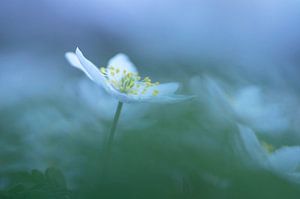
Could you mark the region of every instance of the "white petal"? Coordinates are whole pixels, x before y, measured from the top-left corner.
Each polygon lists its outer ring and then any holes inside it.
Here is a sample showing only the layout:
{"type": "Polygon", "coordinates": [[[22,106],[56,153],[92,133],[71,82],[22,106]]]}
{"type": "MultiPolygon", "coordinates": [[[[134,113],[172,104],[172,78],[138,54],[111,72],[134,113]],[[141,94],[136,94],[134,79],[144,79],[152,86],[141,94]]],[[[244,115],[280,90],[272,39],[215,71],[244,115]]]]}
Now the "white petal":
{"type": "Polygon", "coordinates": [[[274,133],[280,134],[284,132],[290,127],[289,120],[284,113],[283,106],[271,100],[266,98],[267,94],[262,91],[260,87],[254,86],[249,86],[239,90],[235,96],[233,101],[232,106],[237,116],[249,125],[261,132],[273,134],[274,133]]]}
{"type": "Polygon", "coordinates": [[[138,72],[136,68],[132,62],[130,61],[129,57],[124,54],[120,53],[116,55],[109,60],[108,63],[107,67],[109,68],[112,67],[117,68],[122,72],[124,70],[128,71],[126,72],[136,73],[138,72]]]}
{"type": "Polygon", "coordinates": [[[141,82],[140,92],[137,98],[139,102],[143,102],[160,103],[174,103],[179,102],[190,99],[194,98],[196,96],[192,96],[178,95],[174,94],[177,90],[179,87],[179,83],[175,82],[161,84],[156,86],[152,86],[148,88],[147,89],[146,93],[142,94],[143,87],[146,87],[145,83],[141,82]],[[153,94],[154,91],[158,90],[158,93],[155,97],[153,94]]]}
{"type": "Polygon", "coordinates": [[[100,71],[92,62],[85,58],[81,51],[80,51],[78,47],[76,50],[76,54],[82,66],[83,70],[93,81],[102,86],[107,87],[106,79],[105,78],[101,73],[100,71]]]}
{"type": "Polygon", "coordinates": [[[113,96],[117,98],[119,101],[127,103],[174,103],[179,102],[193,98],[194,96],[175,95],[168,95],[156,96],[150,95],[152,96],[145,97],[145,95],[138,95],[121,93],[121,92],[115,90],[111,92],[113,96]]]}
{"type": "Polygon", "coordinates": [[[260,143],[252,129],[249,128],[242,125],[238,125],[239,129],[240,137],[243,143],[245,149],[248,154],[254,160],[261,166],[265,166],[265,165],[267,162],[267,154],[265,150],[262,147],[260,143]]]}
{"type": "MultiPolygon", "coordinates": [[[[179,87],[179,83],[175,82],[170,82],[172,83],[168,83],[160,84],[156,86],[152,86],[148,88],[146,93],[141,95],[144,98],[148,98],[153,96],[153,91],[157,90],[158,91],[158,95],[154,97],[169,95],[172,95],[176,92],[179,87]]],[[[146,86],[147,85],[143,82],[141,82],[141,86],[140,90],[142,91],[144,86],[145,88],[146,86]]]]}
{"type": "Polygon", "coordinates": [[[81,51],[77,48],[76,50],[76,54],[72,52],[67,52],[65,55],[66,59],[70,62],[71,65],[83,71],[91,80],[95,82],[99,85],[103,87],[109,94],[115,97],[120,94],[119,93],[119,92],[110,85],[106,79],[101,73],[95,65],[84,57],[81,51]]]}
{"type": "Polygon", "coordinates": [[[116,91],[115,96],[119,101],[126,103],[135,103],[139,102],[139,100],[137,96],[135,95],[127,94],[119,92],[117,92],[116,91]]]}
{"type": "Polygon", "coordinates": [[[167,95],[175,93],[178,89],[179,87],[179,83],[175,82],[171,82],[173,83],[166,83],[155,86],[153,88],[159,91],[159,95],[167,95]]]}
{"type": "Polygon", "coordinates": [[[175,103],[184,101],[189,100],[195,97],[195,96],[178,95],[161,95],[163,96],[156,95],[158,96],[153,96],[147,99],[148,98],[141,99],[140,102],[144,102],[157,103],[175,103]]]}
{"type": "Polygon", "coordinates": [[[69,52],[65,53],[65,56],[67,60],[68,60],[71,65],[77,68],[82,69],[82,66],[79,60],[80,59],[78,59],[76,54],[72,52],[69,52]]]}
{"type": "Polygon", "coordinates": [[[299,169],[300,163],[300,148],[299,146],[295,146],[293,147],[283,147],[277,150],[269,156],[269,160],[271,164],[272,167],[277,171],[286,173],[295,172],[298,167],[299,169]]]}
{"type": "Polygon", "coordinates": [[[92,80],[93,80],[92,78],[86,71],[80,62],[76,54],[72,52],[69,52],[65,53],[65,56],[67,60],[68,60],[71,65],[81,70],[92,80]]]}

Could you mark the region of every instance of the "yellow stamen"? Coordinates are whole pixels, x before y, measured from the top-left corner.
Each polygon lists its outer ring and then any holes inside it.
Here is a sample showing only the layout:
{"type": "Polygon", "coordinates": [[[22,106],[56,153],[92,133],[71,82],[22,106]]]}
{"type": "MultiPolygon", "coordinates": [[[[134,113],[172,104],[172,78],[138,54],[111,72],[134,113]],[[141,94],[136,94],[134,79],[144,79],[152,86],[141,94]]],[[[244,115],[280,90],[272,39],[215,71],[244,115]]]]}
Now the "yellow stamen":
{"type": "Polygon", "coordinates": [[[143,89],[141,93],[142,94],[146,94],[147,90],[147,87],[143,89]]]}
{"type": "Polygon", "coordinates": [[[102,67],[101,66],[100,70],[102,74],[106,74],[106,68],[102,67]]]}
{"type": "MultiPolygon", "coordinates": [[[[152,83],[151,79],[149,77],[145,77],[142,81],[138,73],[133,73],[124,69],[124,70],[110,66],[111,67],[107,68],[101,67],[100,69],[101,73],[105,74],[105,76],[107,80],[112,86],[120,92],[134,95],[145,94],[147,93],[149,88],[155,86],[159,85],[159,82],[152,83]],[[120,74],[120,78],[116,79],[116,74],[121,73],[122,71],[122,74],[120,74]],[[111,74],[108,77],[107,74],[111,74]]],[[[159,94],[159,90],[153,90],[152,93],[153,96],[157,96],[159,94]]]]}
{"type": "Polygon", "coordinates": [[[271,153],[275,151],[275,150],[274,146],[266,142],[262,141],[261,140],[262,147],[269,153],[271,153]]]}
{"type": "Polygon", "coordinates": [[[152,85],[151,82],[145,82],[147,87],[150,87],[152,85]]]}
{"type": "Polygon", "coordinates": [[[159,93],[159,91],[158,90],[154,90],[152,94],[153,96],[157,96],[159,93]]]}
{"type": "Polygon", "coordinates": [[[149,77],[145,77],[143,81],[146,82],[150,82],[151,84],[151,79],[149,77]]]}

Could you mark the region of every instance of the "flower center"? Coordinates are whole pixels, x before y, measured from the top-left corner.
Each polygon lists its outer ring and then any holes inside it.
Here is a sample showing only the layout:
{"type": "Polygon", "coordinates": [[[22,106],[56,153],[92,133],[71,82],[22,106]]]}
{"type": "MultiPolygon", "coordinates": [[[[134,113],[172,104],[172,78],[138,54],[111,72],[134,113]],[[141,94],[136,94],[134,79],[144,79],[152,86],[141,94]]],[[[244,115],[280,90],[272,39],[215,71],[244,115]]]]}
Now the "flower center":
{"type": "MultiPolygon", "coordinates": [[[[101,67],[100,70],[101,72],[110,84],[116,89],[122,93],[129,94],[138,95],[142,95],[146,94],[151,87],[159,85],[159,82],[153,83],[149,77],[145,77],[142,81],[140,76],[136,73],[129,72],[124,69],[122,72],[119,68],[110,67],[108,68],[101,67]]],[[[160,91],[151,89],[152,91],[152,96],[156,96],[160,93],[158,92],[160,91]]]]}
{"type": "Polygon", "coordinates": [[[260,141],[260,142],[262,146],[266,151],[266,152],[270,154],[271,153],[275,151],[275,150],[274,146],[266,142],[262,141],[260,141]]]}
{"type": "Polygon", "coordinates": [[[119,92],[127,93],[133,88],[138,80],[136,80],[140,77],[136,75],[131,73],[127,73],[127,74],[123,76],[119,82],[119,85],[118,83],[117,88],[121,91],[119,92]]]}

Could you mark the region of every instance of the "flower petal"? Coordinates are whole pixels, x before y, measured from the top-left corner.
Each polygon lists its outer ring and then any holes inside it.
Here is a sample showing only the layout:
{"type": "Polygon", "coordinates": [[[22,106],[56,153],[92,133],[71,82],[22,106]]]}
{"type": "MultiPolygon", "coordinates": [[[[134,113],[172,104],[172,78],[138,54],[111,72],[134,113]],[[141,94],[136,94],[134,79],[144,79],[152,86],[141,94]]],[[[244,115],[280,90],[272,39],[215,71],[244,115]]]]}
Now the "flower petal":
{"type": "Polygon", "coordinates": [[[160,96],[167,95],[171,95],[175,93],[179,87],[179,83],[175,82],[167,83],[156,85],[147,88],[146,83],[142,82],[139,82],[140,88],[141,86],[140,91],[142,91],[144,87],[148,89],[147,90],[145,93],[141,94],[143,98],[145,98],[154,97],[153,94],[154,91],[158,91],[158,93],[155,97],[160,96]]]}
{"type": "Polygon", "coordinates": [[[134,73],[138,73],[138,72],[134,64],[132,63],[127,55],[120,53],[116,55],[109,60],[108,63],[107,67],[109,68],[111,67],[118,68],[122,73],[124,69],[125,70],[128,72],[134,73]]]}
{"type": "Polygon", "coordinates": [[[291,173],[296,171],[296,170],[300,165],[300,147],[298,146],[295,146],[291,147],[283,147],[277,150],[269,156],[269,160],[272,167],[277,171],[285,173],[291,173]]]}
{"type": "Polygon", "coordinates": [[[130,94],[127,94],[116,91],[114,94],[115,97],[120,101],[124,103],[135,103],[139,102],[138,96],[130,94]]]}
{"type": "Polygon", "coordinates": [[[266,152],[261,145],[253,130],[247,127],[242,125],[238,125],[239,129],[239,134],[244,147],[249,156],[254,160],[261,166],[266,166],[267,158],[268,157],[266,152]]]}
{"type": "Polygon", "coordinates": [[[88,76],[95,82],[100,85],[107,87],[106,79],[105,78],[101,73],[99,69],[90,61],[84,57],[84,56],[78,47],[76,50],[76,54],[82,66],[83,70],[87,75],[88,76]]]}
{"type": "Polygon", "coordinates": [[[184,101],[189,100],[194,98],[195,96],[178,95],[174,95],[175,94],[171,95],[165,95],[149,97],[147,100],[147,98],[145,99],[141,99],[140,102],[158,103],[175,103],[184,101]]]}
{"type": "Polygon", "coordinates": [[[92,80],[93,80],[92,78],[86,71],[80,62],[76,54],[72,52],[69,52],[65,53],[65,56],[67,60],[68,60],[71,65],[81,70],[92,80]]]}
{"type": "MultiPolygon", "coordinates": [[[[144,93],[140,92],[137,98],[139,99],[136,99],[140,102],[162,103],[174,103],[179,102],[190,99],[194,98],[194,96],[177,95],[173,93],[175,93],[179,87],[179,83],[175,82],[171,82],[169,83],[159,84],[159,85],[148,87],[146,92],[144,93]],[[156,90],[156,92],[158,91],[157,95],[153,95],[153,94],[156,90]]],[[[141,85],[140,91],[144,90],[143,89],[143,87],[146,87],[145,83],[141,82],[142,87],[141,85]]]]}
{"type": "Polygon", "coordinates": [[[115,97],[122,99],[125,97],[122,94],[119,98],[118,96],[120,95],[118,91],[114,88],[112,86],[101,73],[95,65],[84,57],[81,51],[77,48],[76,50],[76,54],[72,52],[67,52],[65,55],[66,59],[70,62],[71,65],[81,70],[93,81],[104,88],[109,94],[115,97]]]}
{"type": "Polygon", "coordinates": [[[158,96],[159,95],[167,95],[175,93],[178,89],[180,84],[176,82],[170,82],[172,83],[167,83],[156,85],[158,86],[153,86],[153,89],[160,91],[159,92],[158,96]]]}
{"type": "Polygon", "coordinates": [[[275,133],[280,134],[284,132],[290,127],[289,120],[285,115],[284,111],[283,106],[274,101],[270,100],[267,93],[264,93],[260,87],[254,86],[249,86],[239,90],[233,98],[232,103],[231,103],[234,111],[239,118],[253,128],[261,132],[271,133],[271,134],[275,133]]]}
{"type": "Polygon", "coordinates": [[[81,64],[79,60],[80,59],[78,59],[76,54],[72,52],[69,52],[65,53],[65,56],[67,60],[68,60],[71,65],[82,70],[83,69],[81,64]]]}

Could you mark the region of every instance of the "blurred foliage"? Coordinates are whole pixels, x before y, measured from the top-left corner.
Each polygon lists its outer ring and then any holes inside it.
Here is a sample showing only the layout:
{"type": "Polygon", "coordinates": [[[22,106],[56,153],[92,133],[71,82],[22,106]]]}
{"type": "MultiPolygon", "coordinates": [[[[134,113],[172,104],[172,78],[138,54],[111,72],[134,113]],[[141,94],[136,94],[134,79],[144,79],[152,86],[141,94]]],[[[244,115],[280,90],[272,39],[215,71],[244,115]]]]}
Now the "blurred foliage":
{"type": "Polygon", "coordinates": [[[6,178],[9,182],[8,186],[0,192],[0,198],[3,199],[71,199],[71,193],[68,189],[63,173],[59,170],[55,168],[48,168],[44,173],[38,170],[33,170],[30,172],[23,171],[21,172],[12,173],[6,178]]]}
{"type": "Polygon", "coordinates": [[[145,122],[145,126],[139,126],[135,123],[126,124],[126,118],[121,118],[114,142],[111,160],[108,164],[109,170],[103,176],[102,169],[103,165],[102,142],[110,127],[111,122],[101,120],[76,100],[67,103],[51,102],[42,100],[11,107],[6,110],[7,114],[0,117],[0,137],[3,144],[3,149],[0,153],[2,162],[0,185],[5,188],[0,192],[0,199],[68,199],[120,198],[137,199],[196,199],[200,198],[249,199],[283,198],[298,199],[300,192],[298,184],[290,183],[268,171],[250,168],[245,165],[240,156],[236,155],[236,149],[233,141],[237,130],[234,124],[230,119],[220,122],[204,106],[200,106],[196,100],[185,103],[164,105],[142,105],[151,107],[140,117],[132,117],[139,122],[145,122]],[[61,169],[64,175],[58,169],[50,168],[43,172],[36,170],[29,172],[11,172],[20,169],[49,167],[49,164],[61,169]],[[24,120],[24,115],[28,115],[33,120],[24,120]],[[28,128],[30,124],[36,124],[32,128],[28,128]]]}

